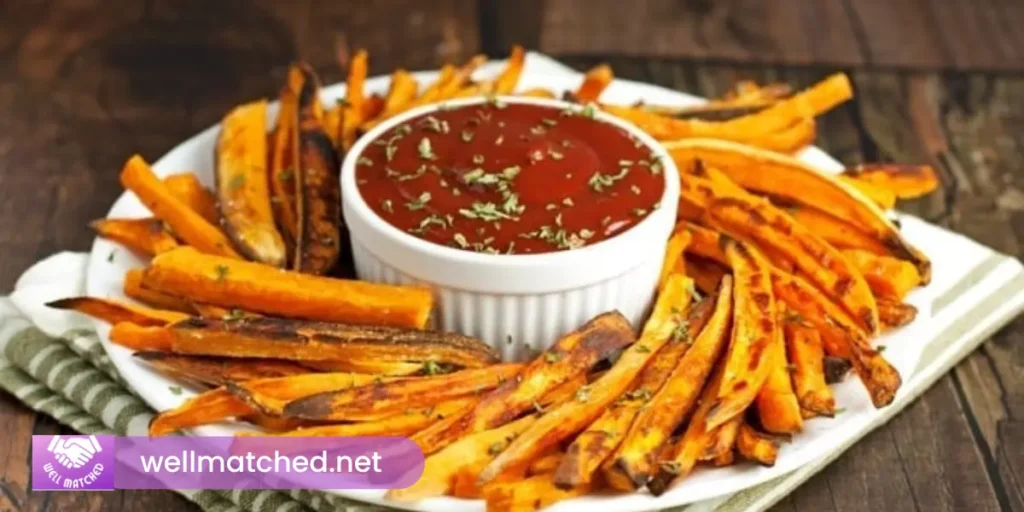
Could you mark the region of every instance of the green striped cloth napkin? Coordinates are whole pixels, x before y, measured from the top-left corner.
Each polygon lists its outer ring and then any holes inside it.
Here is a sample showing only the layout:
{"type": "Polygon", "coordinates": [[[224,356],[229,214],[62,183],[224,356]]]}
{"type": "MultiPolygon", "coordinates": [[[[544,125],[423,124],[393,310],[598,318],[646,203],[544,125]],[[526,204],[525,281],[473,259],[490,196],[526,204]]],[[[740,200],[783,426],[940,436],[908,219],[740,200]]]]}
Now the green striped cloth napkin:
{"type": "MultiPolygon", "coordinates": [[[[83,294],[87,254],[61,253],[34,265],[22,277],[9,297],[0,297],[0,386],[31,408],[51,416],[78,432],[90,434],[143,435],[154,411],[126,386],[104,351],[90,321],[74,313],[52,310],[43,305],[50,300],[83,294]]],[[[1018,260],[994,252],[960,236],[910,217],[903,217],[903,227],[926,253],[934,256],[935,279],[927,289],[932,316],[920,342],[926,344],[915,373],[905,377],[905,384],[893,404],[878,411],[830,453],[788,474],[732,495],[668,510],[736,512],[764,510],[787,495],[872,430],[888,421],[994,332],[1024,310],[1024,270],[1018,260]]],[[[206,511],[272,512],[303,511],[371,512],[392,509],[353,501],[321,491],[201,491],[178,491],[206,511]]]]}

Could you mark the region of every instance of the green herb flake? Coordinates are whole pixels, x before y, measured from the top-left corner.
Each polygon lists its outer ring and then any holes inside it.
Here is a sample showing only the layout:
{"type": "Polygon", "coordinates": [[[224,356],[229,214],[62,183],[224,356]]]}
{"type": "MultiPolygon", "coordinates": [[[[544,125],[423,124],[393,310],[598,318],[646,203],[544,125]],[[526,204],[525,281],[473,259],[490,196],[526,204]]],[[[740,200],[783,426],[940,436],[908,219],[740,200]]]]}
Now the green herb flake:
{"type": "Polygon", "coordinates": [[[289,168],[284,170],[278,175],[278,179],[282,182],[289,182],[293,180],[294,176],[294,171],[289,168]]]}
{"type": "Polygon", "coordinates": [[[428,160],[436,160],[437,156],[433,152],[432,146],[429,138],[423,137],[419,143],[417,147],[418,152],[421,159],[428,160]]]}
{"type": "Polygon", "coordinates": [[[179,386],[169,386],[168,388],[171,393],[175,396],[179,396],[183,393],[183,389],[179,386]]]}
{"type": "Polygon", "coordinates": [[[651,351],[649,347],[645,345],[641,344],[637,345],[636,349],[638,353],[650,353],[651,351]]]}
{"type": "Polygon", "coordinates": [[[472,141],[475,135],[475,133],[469,130],[462,130],[460,134],[460,138],[464,143],[468,143],[472,141]]]}
{"type": "Polygon", "coordinates": [[[382,201],[381,206],[383,210],[389,213],[393,213],[393,208],[392,201],[390,200],[386,200],[382,201]]]}
{"type": "Polygon", "coordinates": [[[374,162],[373,161],[373,160],[368,157],[364,156],[360,156],[358,160],[357,161],[357,165],[372,166],[374,162]]]}
{"type": "Polygon", "coordinates": [[[216,274],[216,278],[217,282],[222,282],[227,276],[229,272],[229,267],[222,264],[220,264],[215,267],[216,274]]]}
{"type": "Polygon", "coordinates": [[[424,375],[435,375],[439,374],[444,373],[442,366],[437,362],[432,360],[424,361],[421,373],[424,375]]]}
{"type": "Polygon", "coordinates": [[[563,358],[562,354],[553,351],[549,351],[544,353],[544,357],[545,361],[549,363],[553,363],[557,362],[563,358]]]}
{"type": "Polygon", "coordinates": [[[615,183],[623,179],[629,172],[630,168],[622,168],[618,174],[603,174],[596,172],[592,175],[588,181],[588,184],[594,191],[599,193],[610,187],[615,183]]]}
{"type": "Polygon", "coordinates": [[[575,400],[578,402],[585,403],[589,401],[590,397],[590,393],[591,389],[589,385],[584,385],[577,389],[575,396],[575,400]]]}
{"type": "Polygon", "coordinates": [[[107,262],[113,263],[115,257],[116,251],[112,250],[109,254],[107,258],[107,262]]]}
{"type": "Polygon", "coordinates": [[[222,317],[222,320],[228,322],[238,320],[244,318],[245,314],[244,310],[237,308],[232,308],[229,312],[222,317]]]}
{"type": "Polygon", "coordinates": [[[405,206],[412,211],[423,209],[426,205],[431,199],[431,194],[428,192],[423,192],[415,201],[407,202],[405,206]]]}
{"type": "Polygon", "coordinates": [[[246,180],[246,176],[243,174],[235,174],[230,180],[228,184],[228,188],[233,191],[239,189],[245,185],[246,180]]]}

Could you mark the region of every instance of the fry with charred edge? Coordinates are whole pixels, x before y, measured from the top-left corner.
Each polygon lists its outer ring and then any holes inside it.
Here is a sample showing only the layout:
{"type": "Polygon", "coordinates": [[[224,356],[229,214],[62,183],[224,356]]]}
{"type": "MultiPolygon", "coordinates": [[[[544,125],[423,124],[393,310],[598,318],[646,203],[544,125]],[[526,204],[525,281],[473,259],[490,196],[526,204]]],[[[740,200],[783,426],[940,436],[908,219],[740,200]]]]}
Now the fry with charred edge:
{"type": "Polygon", "coordinates": [[[302,361],[384,360],[397,361],[433,361],[439,365],[455,365],[470,368],[476,368],[491,365],[499,360],[495,351],[478,340],[457,334],[382,326],[357,326],[324,322],[264,317],[253,317],[227,321],[211,319],[193,318],[167,326],[173,338],[172,351],[181,354],[266,358],[302,361]]]}
{"type": "Polygon", "coordinates": [[[772,288],[769,264],[750,246],[730,239],[725,246],[725,252],[734,276],[734,307],[732,332],[725,362],[725,372],[722,379],[721,388],[707,416],[707,429],[712,430],[740,414],[751,405],[770,374],[771,367],[769,354],[770,347],[775,339],[777,325],[775,300],[772,288]]]}
{"type": "Polygon", "coordinates": [[[154,218],[144,218],[140,219],[99,219],[88,224],[98,235],[118,243],[143,256],[151,256],[177,247],[178,243],[165,228],[163,222],[154,218]]]}
{"type": "Polygon", "coordinates": [[[876,187],[890,191],[899,199],[912,199],[926,195],[937,189],[940,184],[937,174],[931,166],[883,163],[868,163],[846,169],[843,174],[860,182],[872,184],[876,187]]]}
{"type": "Polygon", "coordinates": [[[909,292],[920,284],[920,275],[911,263],[888,256],[882,256],[861,250],[848,249],[842,251],[842,255],[863,275],[872,291],[877,297],[891,299],[897,301],[903,300],[909,292]]]}
{"type": "Polygon", "coordinates": [[[530,476],[522,481],[495,483],[484,486],[482,496],[486,502],[487,512],[518,512],[533,511],[543,509],[561,501],[585,495],[593,489],[590,485],[584,485],[568,490],[564,490],[556,486],[550,474],[530,476]]]}
{"type": "Polygon", "coordinates": [[[93,297],[71,297],[50,302],[45,305],[53,309],[71,310],[91,316],[113,325],[122,322],[127,322],[142,326],[160,326],[186,319],[188,315],[176,311],[160,310],[123,302],[113,299],[105,299],[93,297]]]}
{"type": "Polygon", "coordinates": [[[916,317],[917,311],[916,307],[910,304],[902,303],[892,299],[885,298],[878,300],[879,305],[880,319],[883,325],[887,329],[898,328],[913,322],[916,317]]]}
{"type": "Polygon", "coordinates": [[[697,330],[693,344],[672,371],[668,378],[646,407],[638,415],[619,446],[602,468],[605,480],[613,489],[629,491],[642,487],[655,472],[657,459],[662,448],[677,427],[695,406],[698,397],[727,343],[732,314],[733,294],[732,276],[724,276],[720,284],[711,315],[703,326],[690,325],[691,331],[697,330]]]}
{"type": "Polygon", "coordinates": [[[731,459],[726,459],[733,452],[740,425],[744,422],[743,414],[739,414],[722,424],[707,432],[704,452],[700,455],[699,460],[704,461],[709,461],[716,466],[727,465],[731,463],[731,459]],[[730,461],[722,464],[726,460],[730,461]]]}
{"type": "Polygon", "coordinates": [[[663,289],[668,277],[675,269],[679,268],[685,250],[690,241],[691,236],[689,232],[685,230],[677,230],[669,240],[667,245],[658,285],[659,289],[663,289]]]}
{"type": "Polygon", "coordinates": [[[216,177],[219,208],[223,227],[239,251],[250,259],[276,267],[284,267],[286,258],[285,246],[282,238],[276,227],[271,209],[267,160],[266,99],[236,107],[224,117],[216,149],[216,177]]]}
{"type": "Polygon", "coordinates": [[[512,47],[505,69],[495,80],[494,85],[494,94],[502,95],[512,94],[517,86],[519,81],[520,76],[524,67],[526,54],[524,48],[518,45],[512,47]]]}
{"type": "Polygon", "coordinates": [[[157,256],[145,271],[144,280],[146,286],[167,294],[185,296],[199,302],[271,315],[353,323],[422,328],[426,325],[433,303],[432,293],[426,288],[385,285],[315,276],[270,268],[261,264],[202,254],[190,248],[182,247],[157,256]]]}
{"type": "Polygon", "coordinates": [[[527,463],[540,454],[581,430],[598,418],[607,407],[627,390],[637,376],[657,352],[674,338],[674,333],[679,331],[681,318],[674,313],[678,309],[685,309],[689,304],[692,282],[684,276],[673,274],[659,296],[639,340],[621,353],[614,365],[603,375],[588,386],[587,401],[569,401],[547,412],[481,472],[480,483],[486,483],[508,468],[527,463]]]}
{"type": "Polygon", "coordinates": [[[782,206],[793,219],[833,246],[841,250],[862,250],[877,255],[888,255],[892,253],[880,242],[848,222],[812,207],[796,205],[787,205],[782,206]]]}
{"type": "Polygon", "coordinates": [[[246,311],[236,308],[226,308],[203,303],[191,302],[190,306],[201,318],[224,319],[236,319],[246,317],[254,317],[263,316],[256,313],[246,311]]]}
{"type": "Polygon", "coordinates": [[[173,341],[168,330],[162,326],[143,326],[129,322],[120,322],[113,325],[108,335],[111,342],[138,351],[159,351],[166,352],[170,351],[173,341]]]}
{"type": "Polygon", "coordinates": [[[459,439],[426,459],[422,476],[416,483],[404,489],[391,490],[385,495],[389,499],[402,502],[410,502],[447,494],[453,485],[453,478],[461,468],[474,465],[491,459],[514,439],[537,421],[534,416],[527,416],[501,427],[472,434],[459,439]]]}
{"type": "Polygon", "coordinates": [[[791,204],[810,206],[849,222],[887,248],[887,253],[915,264],[925,284],[930,280],[930,262],[926,256],[904,239],[898,228],[889,220],[884,211],[853,187],[790,156],[722,140],[702,139],[689,139],[666,143],[665,147],[681,170],[688,169],[698,160],[722,170],[745,189],[783,200],[791,204]]]}
{"type": "Polygon", "coordinates": [[[868,332],[877,333],[879,329],[878,312],[874,297],[863,276],[835,249],[766,201],[753,198],[730,197],[717,199],[710,206],[708,213],[714,224],[731,235],[753,240],[759,246],[763,246],[791,262],[812,282],[835,298],[868,332]]]}
{"type": "Polygon", "coordinates": [[[301,366],[320,371],[335,372],[349,372],[373,374],[389,376],[407,376],[426,372],[430,369],[436,369],[437,365],[433,362],[376,361],[372,360],[332,361],[307,361],[298,361],[301,366]]]}
{"type": "Polygon", "coordinates": [[[789,363],[787,359],[785,341],[782,325],[782,314],[780,313],[773,341],[766,354],[770,361],[771,368],[767,380],[757,396],[755,403],[762,428],[768,432],[776,434],[791,434],[801,431],[803,427],[803,419],[799,402],[793,388],[789,363]]]}
{"type": "Polygon", "coordinates": [[[201,184],[195,174],[187,173],[169,175],[162,180],[172,196],[176,197],[212,225],[217,225],[219,221],[216,198],[212,192],[201,184]]]}
{"type": "Polygon", "coordinates": [[[488,393],[472,412],[446,430],[433,432],[423,435],[425,453],[431,453],[468,433],[478,432],[505,424],[525,412],[536,407],[537,400],[546,392],[578,375],[585,374],[593,365],[636,340],[630,323],[618,311],[600,315],[578,329],[563,336],[558,342],[527,365],[516,379],[507,381],[494,390],[488,393]]]}
{"type": "Polygon", "coordinates": [[[736,448],[738,453],[746,459],[770,467],[774,465],[778,455],[778,446],[772,438],[757,431],[747,423],[743,423],[740,427],[736,440],[736,448]]]}
{"type": "Polygon", "coordinates": [[[136,194],[142,203],[157,217],[167,223],[175,234],[188,244],[203,252],[231,258],[240,259],[226,236],[215,226],[208,222],[186,204],[171,194],[167,188],[153,172],[141,156],[135,154],[126,163],[121,174],[121,182],[124,187],[136,194]]]}
{"type": "Polygon", "coordinates": [[[708,259],[697,256],[692,256],[685,258],[685,275],[693,279],[698,289],[702,292],[708,294],[713,293],[718,287],[723,277],[728,271],[725,267],[708,259]]]}
{"type": "MultiPolygon", "coordinates": [[[[200,394],[190,399],[177,408],[159,414],[150,425],[148,433],[152,436],[165,435],[182,429],[221,421],[231,417],[246,415],[254,412],[253,408],[224,388],[220,387],[200,394]]],[[[343,389],[368,383],[381,377],[370,375],[347,373],[322,373],[253,380],[245,383],[246,388],[279,400],[288,400],[336,389],[343,389]]]]}
{"type": "Polygon", "coordinates": [[[884,210],[890,210],[894,208],[896,203],[896,197],[894,193],[887,189],[879,187],[871,183],[865,181],[861,181],[846,175],[840,175],[837,179],[849,185],[858,190],[876,204],[880,208],[884,210]]]}
{"type": "Polygon", "coordinates": [[[790,373],[800,407],[817,415],[832,417],[835,412],[835,400],[825,378],[824,365],[824,351],[819,332],[794,313],[787,311],[786,319],[782,322],[788,357],[792,368],[790,373]]]}
{"type": "Polygon", "coordinates": [[[423,407],[467,395],[480,394],[514,378],[522,368],[522,364],[511,363],[489,366],[484,368],[464,370],[444,375],[402,379],[387,383],[374,383],[356,388],[311,396],[288,403],[284,411],[285,415],[306,419],[329,420],[349,420],[358,419],[360,414],[367,413],[379,414],[387,412],[398,413],[410,408],[423,407]]]}
{"type": "Polygon", "coordinates": [[[583,81],[573,94],[574,99],[581,103],[596,102],[600,98],[601,94],[614,79],[614,74],[611,67],[606,64],[600,64],[588,70],[584,76],[583,81]]]}
{"type": "Polygon", "coordinates": [[[687,251],[720,264],[726,265],[727,261],[721,247],[721,238],[718,232],[703,226],[698,225],[691,222],[683,222],[682,227],[688,231],[691,235],[690,243],[685,247],[687,251]]]}
{"type": "Polygon", "coordinates": [[[346,85],[346,104],[342,114],[341,131],[341,148],[346,151],[353,145],[357,137],[359,127],[363,125],[363,104],[365,100],[365,93],[364,88],[368,70],[368,53],[362,49],[358,49],[350,61],[346,85]]]}
{"type": "Polygon", "coordinates": [[[301,163],[298,184],[298,201],[299,237],[297,241],[293,258],[293,269],[304,273],[322,275],[331,270],[339,257],[341,236],[340,188],[338,178],[339,162],[331,141],[314,113],[318,104],[319,82],[315,75],[309,72],[302,88],[299,101],[299,159],[301,163]]]}
{"type": "Polygon", "coordinates": [[[189,302],[175,296],[150,289],[143,286],[144,269],[131,269],[125,275],[124,280],[123,291],[126,296],[130,298],[141,302],[149,306],[165,310],[170,310],[188,313],[192,313],[193,310],[189,302]]]}
{"type": "Polygon", "coordinates": [[[146,351],[133,354],[137,358],[146,362],[163,372],[203,384],[214,386],[221,386],[231,382],[242,382],[252,380],[315,373],[313,370],[291,362],[248,358],[228,358],[197,356],[185,356],[162,352],[146,351]]]}
{"type": "MultiPolygon", "coordinates": [[[[712,312],[714,302],[705,300],[687,311],[677,310],[674,314],[679,317],[679,329],[673,333],[672,341],[661,348],[651,362],[643,370],[630,391],[626,393],[580,434],[569,447],[555,475],[555,483],[562,488],[570,488],[590,483],[595,472],[609,457],[626,437],[636,417],[650,408],[653,396],[659,391],[691,346],[712,312]]],[[[583,393],[578,399],[585,402],[588,397],[583,393]]]]}
{"type": "Polygon", "coordinates": [[[289,67],[286,82],[280,93],[280,106],[275,127],[271,136],[273,140],[270,167],[269,185],[274,216],[281,235],[286,245],[286,256],[291,257],[299,237],[298,196],[299,179],[301,179],[299,149],[298,104],[305,77],[301,64],[294,64],[289,67]]]}
{"type": "MultiPolygon", "coordinates": [[[[871,347],[866,334],[845,312],[800,277],[774,272],[772,276],[772,284],[776,295],[788,308],[797,312],[806,320],[810,322],[822,333],[823,341],[830,342],[840,349],[831,351],[831,355],[849,358],[855,370],[867,389],[874,405],[880,407],[887,405],[892,401],[901,383],[900,374],[881,355],[879,351],[871,347]]],[[[826,342],[826,350],[830,346],[826,342]]]]}

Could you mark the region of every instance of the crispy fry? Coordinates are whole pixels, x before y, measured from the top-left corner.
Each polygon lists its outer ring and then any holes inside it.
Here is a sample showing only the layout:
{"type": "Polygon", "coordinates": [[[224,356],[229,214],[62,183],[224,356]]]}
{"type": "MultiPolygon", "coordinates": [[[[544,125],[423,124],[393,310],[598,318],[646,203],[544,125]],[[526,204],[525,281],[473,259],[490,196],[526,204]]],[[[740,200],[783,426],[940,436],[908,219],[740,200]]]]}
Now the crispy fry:
{"type": "Polygon", "coordinates": [[[332,321],[423,328],[426,324],[433,304],[432,293],[424,288],[384,285],[314,276],[271,268],[260,264],[203,254],[189,248],[183,247],[156,256],[144,275],[145,285],[167,294],[186,296],[195,301],[272,315],[332,321]]]}
{"type": "Polygon", "coordinates": [[[698,289],[704,293],[713,293],[718,287],[723,277],[728,272],[725,267],[708,259],[697,256],[686,257],[685,268],[685,275],[693,279],[698,289]]]}
{"type": "Polygon", "coordinates": [[[558,450],[553,450],[553,451],[534,460],[527,468],[527,475],[530,476],[542,474],[554,473],[558,467],[562,459],[565,455],[565,452],[558,450]]]}
{"type": "Polygon", "coordinates": [[[755,403],[762,428],[770,433],[779,434],[791,434],[801,431],[803,427],[803,421],[800,404],[794,391],[786,351],[781,315],[776,329],[774,338],[766,354],[770,361],[771,368],[768,377],[758,395],[755,403]]]}
{"type": "Polygon", "coordinates": [[[494,86],[494,93],[500,95],[512,94],[516,88],[525,63],[526,54],[524,48],[518,45],[514,45],[511,50],[506,67],[499,76],[495,79],[494,86]]]}
{"type": "Polygon", "coordinates": [[[238,250],[250,259],[276,267],[284,267],[286,260],[285,245],[275,223],[271,209],[269,185],[269,175],[267,167],[266,100],[260,100],[234,108],[224,117],[216,151],[216,169],[217,189],[222,225],[238,250]]]}
{"type": "Polygon", "coordinates": [[[824,353],[820,333],[796,315],[791,313],[786,315],[783,327],[787,349],[788,359],[792,366],[791,375],[797,399],[801,408],[814,414],[831,417],[835,412],[835,401],[831,391],[826,382],[824,367],[824,353]]]}
{"type": "Polygon", "coordinates": [[[717,232],[705,227],[687,221],[684,225],[685,229],[691,233],[691,239],[690,244],[686,246],[687,251],[692,252],[697,255],[723,265],[727,265],[727,260],[721,247],[720,236],[717,232]]]}
{"type": "Polygon", "coordinates": [[[940,184],[937,174],[931,166],[881,163],[869,163],[846,169],[843,174],[862,183],[869,183],[878,188],[890,191],[899,199],[913,199],[933,192],[940,184]]]}
{"type": "Polygon", "coordinates": [[[690,321],[690,332],[696,331],[693,344],[672,371],[665,383],[648,404],[638,415],[619,446],[602,468],[605,479],[609,485],[618,490],[629,491],[643,486],[657,469],[656,465],[660,450],[675,429],[692,410],[705,383],[726,346],[732,314],[733,288],[731,276],[724,276],[718,288],[718,292],[711,315],[703,325],[690,321]]]}
{"type": "Polygon", "coordinates": [[[527,462],[584,428],[600,416],[606,407],[624,393],[655,354],[671,340],[680,327],[681,318],[674,311],[686,308],[689,302],[692,282],[682,275],[672,275],[660,295],[638,341],[624,351],[612,367],[601,377],[589,385],[586,401],[573,401],[565,403],[544,414],[541,418],[494,460],[481,474],[481,482],[486,483],[508,468],[527,462]]]}
{"type": "Polygon", "coordinates": [[[659,280],[659,289],[663,288],[669,275],[681,267],[685,268],[685,263],[683,254],[690,241],[691,236],[689,232],[685,230],[677,230],[669,240],[668,242],[659,280]]]}
{"type": "MultiPolygon", "coordinates": [[[[284,437],[347,437],[370,436],[407,436],[445,417],[471,407],[478,399],[474,397],[468,397],[443,402],[434,406],[410,411],[375,420],[344,424],[326,425],[305,427],[272,435],[284,437]]],[[[267,435],[258,433],[248,435],[267,435]]]]}
{"type": "Polygon", "coordinates": [[[863,250],[876,255],[887,255],[892,253],[882,243],[849,223],[813,207],[788,205],[784,208],[794,220],[833,246],[842,250],[847,249],[863,250]]]}
{"type": "Polygon", "coordinates": [[[767,355],[776,337],[776,309],[768,263],[751,247],[736,240],[726,243],[725,252],[735,279],[733,330],[726,357],[725,371],[719,393],[706,418],[706,430],[712,430],[739,415],[751,405],[770,374],[771,362],[767,355]]]}
{"type": "Polygon", "coordinates": [[[168,189],[153,172],[141,156],[135,155],[127,161],[121,174],[121,183],[127,189],[135,193],[143,204],[157,217],[167,223],[175,234],[188,244],[203,252],[233,258],[240,258],[225,235],[215,226],[205,220],[188,205],[171,194],[168,189]]]}
{"type": "Polygon", "coordinates": [[[249,312],[236,308],[231,309],[202,303],[191,302],[190,306],[201,318],[222,319],[235,319],[250,316],[262,316],[255,313],[249,312]]]}
{"type": "Polygon", "coordinates": [[[388,361],[370,360],[354,360],[352,361],[302,361],[298,363],[305,367],[321,371],[338,372],[349,372],[373,374],[389,376],[407,376],[423,372],[427,363],[421,362],[388,361]]]}
{"type": "Polygon", "coordinates": [[[431,453],[467,433],[478,432],[504,424],[531,409],[537,408],[537,401],[543,394],[578,375],[585,374],[593,365],[634,341],[635,337],[628,321],[618,312],[601,314],[578,329],[562,337],[558,342],[527,365],[516,379],[508,381],[486,395],[479,405],[464,418],[447,429],[424,434],[424,453],[431,453]]]}
{"type": "Polygon", "coordinates": [[[878,186],[872,183],[866,181],[862,181],[845,175],[840,175],[837,179],[855,188],[884,210],[890,210],[894,208],[896,203],[896,195],[890,190],[878,186]]]}
{"type": "Polygon", "coordinates": [[[534,476],[515,482],[489,484],[483,488],[483,494],[488,512],[522,512],[540,510],[561,501],[584,495],[591,491],[592,487],[588,485],[580,486],[570,490],[564,490],[557,487],[549,474],[534,476]]]}
{"type": "Polygon", "coordinates": [[[917,314],[917,309],[913,305],[899,302],[892,299],[879,299],[879,309],[881,322],[885,328],[889,329],[901,327],[914,321],[917,314]]]}
{"type": "Polygon", "coordinates": [[[549,89],[541,88],[532,88],[519,93],[520,96],[553,99],[557,99],[557,94],[549,89]]]}
{"type": "Polygon", "coordinates": [[[744,142],[768,150],[776,151],[782,153],[794,153],[812,144],[816,137],[816,122],[811,118],[800,120],[787,128],[777,132],[763,135],[744,142]]]}
{"type": "Polygon", "coordinates": [[[298,212],[298,185],[300,164],[299,149],[299,131],[298,112],[299,98],[305,78],[302,64],[297,63],[290,66],[287,75],[287,81],[280,93],[280,106],[275,127],[271,136],[273,141],[270,165],[269,185],[274,216],[280,233],[286,245],[286,256],[291,257],[298,239],[300,230],[298,212]]]}
{"type": "Polygon", "coordinates": [[[848,249],[842,251],[842,255],[861,273],[877,297],[891,299],[897,301],[904,299],[908,293],[920,284],[920,276],[916,267],[909,263],[889,256],[882,256],[861,250],[848,249]]]}
{"type": "MultiPolygon", "coordinates": [[[[486,465],[487,461],[481,461],[471,466],[463,466],[454,476],[450,495],[458,498],[477,499],[481,498],[482,488],[477,485],[477,481],[479,473],[486,465]]],[[[526,478],[526,468],[515,468],[514,470],[508,471],[499,476],[491,485],[498,485],[498,483],[517,482],[526,478]]]]}
{"type": "Polygon", "coordinates": [[[392,74],[388,91],[384,101],[384,107],[380,117],[383,118],[388,118],[403,110],[414,101],[418,92],[418,82],[412,74],[403,69],[396,69],[392,74]]]}
{"type": "Polygon", "coordinates": [[[475,339],[456,334],[381,326],[356,326],[323,322],[264,317],[255,317],[233,320],[224,320],[193,318],[173,324],[167,328],[174,338],[173,351],[182,354],[267,358],[303,361],[383,360],[400,361],[433,361],[440,365],[454,365],[472,368],[485,366],[497,362],[498,358],[494,350],[475,339]]]}
{"type": "Polygon", "coordinates": [[[724,423],[707,432],[704,451],[698,459],[702,461],[710,461],[713,465],[718,466],[728,465],[732,463],[731,455],[733,451],[740,426],[744,422],[743,414],[739,414],[729,419],[724,423]]]}
{"type": "Polygon", "coordinates": [[[758,432],[748,424],[745,423],[740,426],[736,441],[736,447],[739,454],[748,460],[756,462],[762,465],[770,467],[774,465],[778,455],[778,447],[773,439],[765,435],[758,432]]]}
{"type": "Polygon", "coordinates": [[[138,351],[157,351],[166,352],[171,350],[172,340],[166,328],[159,326],[142,326],[129,322],[120,322],[113,325],[108,335],[111,342],[138,351]]]}
{"type": "Polygon", "coordinates": [[[143,218],[139,219],[99,219],[88,224],[98,235],[116,242],[144,256],[151,256],[177,247],[178,243],[165,228],[163,222],[154,218],[143,218]]]}
{"type": "Polygon", "coordinates": [[[291,362],[249,358],[227,358],[196,356],[186,356],[163,352],[136,352],[134,356],[152,365],[163,372],[207,385],[222,386],[230,382],[242,382],[252,380],[315,373],[313,370],[291,362]]]}
{"type": "Polygon", "coordinates": [[[131,269],[125,275],[124,280],[123,291],[126,296],[133,299],[155,308],[189,313],[193,312],[191,305],[186,301],[176,296],[152,290],[143,286],[143,277],[144,271],[141,269],[131,269]]]}
{"type": "Polygon", "coordinates": [[[478,394],[496,387],[507,380],[515,378],[522,368],[521,364],[509,363],[462,371],[440,376],[403,379],[387,383],[376,383],[351,389],[316,395],[291,402],[285,408],[285,415],[306,419],[327,420],[358,420],[363,413],[379,414],[388,412],[398,413],[411,408],[425,407],[462,396],[478,394]]]}
{"type": "Polygon", "coordinates": [[[363,105],[366,97],[364,87],[368,72],[368,52],[359,48],[351,59],[346,84],[346,105],[342,115],[341,129],[342,133],[340,138],[342,149],[347,151],[354,143],[357,137],[359,128],[365,123],[363,105]]]}
{"type": "Polygon", "coordinates": [[[601,94],[614,79],[614,74],[611,67],[606,64],[600,64],[587,71],[582,82],[573,95],[576,100],[581,103],[596,102],[600,98],[601,94]]]}
{"type": "Polygon", "coordinates": [[[483,64],[487,61],[487,56],[480,54],[473,56],[460,67],[456,71],[449,81],[443,84],[436,99],[438,101],[454,98],[465,85],[470,82],[473,73],[483,64]]]}
{"type": "Polygon", "coordinates": [[[93,297],[71,297],[50,302],[45,305],[51,308],[76,311],[104,321],[112,325],[122,322],[127,322],[142,326],[161,326],[188,318],[186,314],[175,311],[153,309],[112,299],[105,299],[93,297]]]}
{"type": "Polygon", "coordinates": [[[163,182],[170,194],[187,205],[211,224],[218,225],[220,216],[217,208],[216,197],[212,192],[201,184],[195,174],[189,173],[171,174],[164,178],[163,182]]]}

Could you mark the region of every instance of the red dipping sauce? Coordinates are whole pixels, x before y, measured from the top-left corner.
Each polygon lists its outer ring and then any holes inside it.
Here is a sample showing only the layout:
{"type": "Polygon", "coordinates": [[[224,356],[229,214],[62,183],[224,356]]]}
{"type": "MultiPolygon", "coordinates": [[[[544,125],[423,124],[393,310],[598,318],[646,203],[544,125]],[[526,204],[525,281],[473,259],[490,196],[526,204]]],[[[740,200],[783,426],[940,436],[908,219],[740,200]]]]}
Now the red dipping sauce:
{"type": "Polygon", "coordinates": [[[561,110],[545,106],[492,100],[484,103],[445,108],[413,118],[387,131],[371,142],[357,160],[355,172],[357,188],[373,212],[395,227],[427,241],[466,250],[496,254],[534,254],[579,248],[599,242],[628,230],[657,208],[665,187],[662,165],[640,141],[623,129],[594,118],[592,107],[561,110]]]}

